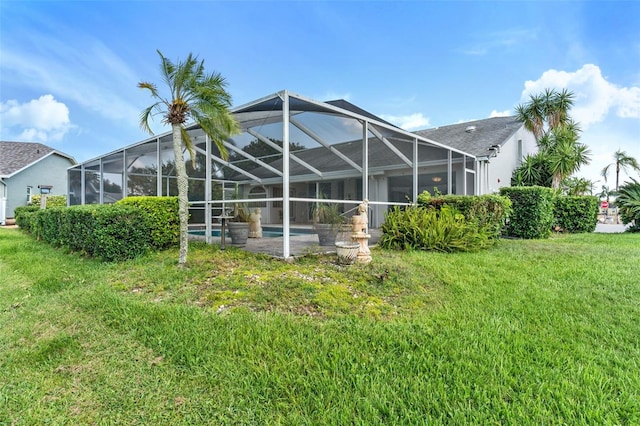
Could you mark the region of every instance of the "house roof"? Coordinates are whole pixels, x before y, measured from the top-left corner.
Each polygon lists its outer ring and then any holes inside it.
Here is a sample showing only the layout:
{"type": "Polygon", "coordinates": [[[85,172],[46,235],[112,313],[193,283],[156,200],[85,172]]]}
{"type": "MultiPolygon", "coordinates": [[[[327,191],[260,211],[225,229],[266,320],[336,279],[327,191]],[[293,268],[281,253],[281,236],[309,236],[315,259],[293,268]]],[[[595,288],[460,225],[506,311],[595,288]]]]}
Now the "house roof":
{"type": "Polygon", "coordinates": [[[450,125],[417,131],[414,133],[440,143],[469,153],[477,157],[483,157],[488,156],[492,152],[488,149],[493,145],[498,145],[502,146],[523,124],[514,116],[496,117],[450,125]]]}
{"type": "Polygon", "coordinates": [[[23,170],[49,156],[56,154],[68,159],[74,164],[76,163],[75,159],[67,154],[63,153],[41,143],[23,142],[12,142],[0,141],[0,177],[9,177],[23,170]]]}

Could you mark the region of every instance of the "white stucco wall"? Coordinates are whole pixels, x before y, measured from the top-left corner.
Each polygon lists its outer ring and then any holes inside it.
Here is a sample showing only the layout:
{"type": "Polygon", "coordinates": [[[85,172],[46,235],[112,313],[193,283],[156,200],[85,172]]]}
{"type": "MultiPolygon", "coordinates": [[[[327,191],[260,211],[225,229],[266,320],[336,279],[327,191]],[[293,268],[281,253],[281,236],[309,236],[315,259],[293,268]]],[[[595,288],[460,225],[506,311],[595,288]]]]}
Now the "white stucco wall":
{"type": "Polygon", "coordinates": [[[487,169],[488,175],[486,181],[483,175],[482,184],[483,193],[489,194],[498,192],[500,187],[505,186],[510,186],[511,177],[514,169],[519,166],[524,156],[537,152],[537,146],[533,134],[522,127],[510,138],[501,146],[500,152],[497,156],[490,159],[487,169]],[[519,153],[519,140],[521,141],[522,151],[519,153]]]}
{"type": "Polygon", "coordinates": [[[27,205],[27,187],[31,186],[33,195],[40,194],[39,185],[52,185],[51,195],[67,195],[67,168],[75,164],[70,160],[54,153],[45,158],[26,169],[4,180],[7,187],[6,192],[7,196],[6,217],[10,218],[14,216],[15,207],[27,205]]]}

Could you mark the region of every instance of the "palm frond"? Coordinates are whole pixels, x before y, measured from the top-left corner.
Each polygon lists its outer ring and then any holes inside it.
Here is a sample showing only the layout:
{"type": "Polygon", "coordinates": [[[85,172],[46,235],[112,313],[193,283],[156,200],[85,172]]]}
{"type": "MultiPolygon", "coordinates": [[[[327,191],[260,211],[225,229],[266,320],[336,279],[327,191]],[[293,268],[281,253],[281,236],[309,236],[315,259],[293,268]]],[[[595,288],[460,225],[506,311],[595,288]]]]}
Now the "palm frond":
{"type": "Polygon", "coordinates": [[[182,137],[182,141],[190,156],[192,166],[195,167],[196,165],[196,154],[194,146],[192,141],[190,135],[184,126],[180,126],[181,135],[182,137]]]}
{"type": "Polygon", "coordinates": [[[164,104],[164,101],[159,101],[146,108],[140,113],[139,120],[139,124],[142,129],[147,132],[153,135],[154,133],[149,124],[149,120],[156,114],[162,114],[162,110],[160,106],[164,104]]]}

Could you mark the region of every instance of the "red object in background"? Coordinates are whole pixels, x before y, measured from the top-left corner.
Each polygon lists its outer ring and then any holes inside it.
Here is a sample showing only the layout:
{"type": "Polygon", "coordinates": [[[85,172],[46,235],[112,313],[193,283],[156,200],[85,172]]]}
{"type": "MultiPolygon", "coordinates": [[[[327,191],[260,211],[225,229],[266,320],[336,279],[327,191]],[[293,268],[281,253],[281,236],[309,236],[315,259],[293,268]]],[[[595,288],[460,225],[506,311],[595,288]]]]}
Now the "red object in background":
{"type": "Polygon", "coordinates": [[[608,204],[610,204],[606,201],[602,201],[601,204],[601,208],[608,208],[608,204]]]}

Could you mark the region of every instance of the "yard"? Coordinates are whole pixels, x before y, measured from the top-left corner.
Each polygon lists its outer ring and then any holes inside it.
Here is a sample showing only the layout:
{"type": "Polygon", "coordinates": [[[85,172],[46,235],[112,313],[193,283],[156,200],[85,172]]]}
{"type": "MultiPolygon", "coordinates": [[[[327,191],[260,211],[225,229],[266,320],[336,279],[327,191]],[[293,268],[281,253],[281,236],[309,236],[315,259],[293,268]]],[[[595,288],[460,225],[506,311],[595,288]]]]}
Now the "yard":
{"type": "Polygon", "coordinates": [[[237,250],[220,251],[214,246],[191,244],[188,269],[176,269],[177,251],[170,250],[125,263],[103,263],[49,247],[14,229],[0,230],[0,424],[501,424],[639,424],[640,412],[640,234],[588,234],[555,236],[548,240],[504,240],[486,252],[453,254],[384,252],[374,248],[371,266],[337,266],[333,258],[310,256],[292,264],[237,250]]]}

